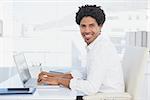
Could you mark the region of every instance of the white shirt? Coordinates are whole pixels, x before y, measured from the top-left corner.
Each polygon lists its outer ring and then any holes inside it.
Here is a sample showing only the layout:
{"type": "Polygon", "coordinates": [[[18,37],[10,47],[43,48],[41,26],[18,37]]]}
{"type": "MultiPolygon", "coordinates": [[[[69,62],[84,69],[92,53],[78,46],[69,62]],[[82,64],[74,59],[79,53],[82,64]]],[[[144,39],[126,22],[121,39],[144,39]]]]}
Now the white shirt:
{"type": "Polygon", "coordinates": [[[73,91],[74,90],[82,92],[87,95],[93,94],[99,92],[124,92],[124,86],[123,73],[121,65],[120,58],[117,53],[115,48],[111,41],[109,39],[107,35],[100,34],[90,45],[88,45],[86,49],[87,49],[86,67],[87,68],[81,71],[83,72],[79,71],[71,72],[73,79],[71,79],[70,83],[70,87],[73,91]]]}

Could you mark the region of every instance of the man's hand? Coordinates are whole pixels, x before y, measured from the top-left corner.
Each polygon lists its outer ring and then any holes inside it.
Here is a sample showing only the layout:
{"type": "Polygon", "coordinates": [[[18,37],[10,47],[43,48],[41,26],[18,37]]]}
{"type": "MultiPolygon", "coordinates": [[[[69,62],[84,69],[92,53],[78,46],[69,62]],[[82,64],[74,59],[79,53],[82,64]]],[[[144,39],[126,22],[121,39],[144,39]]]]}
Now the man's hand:
{"type": "Polygon", "coordinates": [[[40,84],[45,84],[54,85],[58,85],[58,80],[57,82],[58,78],[60,78],[64,76],[63,74],[57,74],[53,73],[55,74],[51,73],[49,73],[44,71],[42,72],[38,75],[38,81],[37,79],[39,85],[40,84]]]}
{"type": "Polygon", "coordinates": [[[39,77],[44,75],[50,77],[54,77],[58,75],[54,74],[53,74],[43,71],[39,74],[39,77]]]}
{"type": "Polygon", "coordinates": [[[43,76],[47,77],[45,76],[50,77],[54,77],[61,78],[65,76],[62,72],[62,74],[60,73],[50,73],[43,71],[37,76],[39,77],[43,76]]]}
{"type": "Polygon", "coordinates": [[[59,85],[58,80],[57,78],[53,77],[42,77],[38,79],[38,84],[42,84],[55,85],[59,85]]]}
{"type": "Polygon", "coordinates": [[[38,83],[39,84],[43,84],[56,85],[60,85],[60,84],[64,86],[69,88],[69,84],[71,79],[73,78],[71,74],[70,73],[58,74],[54,74],[56,73],[52,74],[47,72],[41,72],[38,77],[38,81],[37,79],[38,83]]]}

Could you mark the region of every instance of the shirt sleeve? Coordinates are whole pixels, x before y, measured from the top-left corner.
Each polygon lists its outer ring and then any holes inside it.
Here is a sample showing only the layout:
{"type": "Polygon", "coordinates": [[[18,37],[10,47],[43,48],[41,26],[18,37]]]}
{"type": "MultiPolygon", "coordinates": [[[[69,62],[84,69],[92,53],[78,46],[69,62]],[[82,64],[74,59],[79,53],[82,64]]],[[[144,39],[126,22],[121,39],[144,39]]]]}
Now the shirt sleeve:
{"type": "Polygon", "coordinates": [[[86,80],[82,79],[75,78],[71,79],[70,83],[70,87],[73,91],[74,90],[80,91],[88,95],[91,94],[93,94],[99,91],[99,89],[105,77],[106,70],[102,63],[98,62],[97,60],[93,60],[91,66],[90,64],[90,69],[88,69],[87,79],[86,80]],[[100,65],[104,67],[102,67],[98,66],[100,65]]]}
{"type": "Polygon", "coordinates": [[[79,68],[81,69],[77,68],[79,69],[73,69],[71,72],[71,76],[72,74],[73,78],[78,79],[85,79],[87,76],[86,72],[86,68],[79,68]]]}
{"type": "Polygon", "coordinates": [[[83,79],[79,79],[75,78],[71,79],[70,83],[70,87],[73,91],[74,90],[80,91],[86,94],[86,95],[90,95],[98,92],[101,92],[99,91],[102,86],[104,82],[106,77],[107,77],[107,73],[110,66],[109,61],[109,55],[105,53],[107,52],[105,48],[103,46],[99,46],[101,47],[95,48],[95,50],[91,52],[91,50],[88,54],[87,57],[87,61],[86,65],[87,69],[87,76],[85,80],[83,79]],[[101,50],[101,52],[98,51],[101,50]]]}

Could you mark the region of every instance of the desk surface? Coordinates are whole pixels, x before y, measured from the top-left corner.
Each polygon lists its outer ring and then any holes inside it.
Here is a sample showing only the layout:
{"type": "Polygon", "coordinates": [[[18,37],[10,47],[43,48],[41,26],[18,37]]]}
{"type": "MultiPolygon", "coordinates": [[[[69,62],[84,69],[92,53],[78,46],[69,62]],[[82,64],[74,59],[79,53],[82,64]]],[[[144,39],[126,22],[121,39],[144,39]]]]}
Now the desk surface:
{"type": "Polygon", "coordinates": [[[75,100],[76,98],[75,92],[72,91],[66,88],[61,88],[57,89],[37,89],[35,93],[34,94],[30,94],[24,95],[25,94],[21,95],[0,95],[0,99],[3,100],[7,100],[5,99],[11,100],[9,99],[14,100],[34,100],[32,99],[36,100],[34,99],[39,100],[75,100]]]}
{"type": "MultiPolygon", "coordinates": [[[[58,87],[60,88],[52,88],[54,89],[46,88],[40,88],[36,89],[35,93],[34,94],[20,95],[0,95],[0,100],[11,100],[9,99],[14,100],[34,100],[32,99],[36,100],[34,99],[39,100],[75,100],[76,98],[76,93],[75,91],[71,91],[70,89],[62,87],[58,87]]],[[[23,86],[18,74],[15,75],[11,77],[7,80],[1,83],[0,84],[0,88],[9,87],[23,87],[23,86]]]]}

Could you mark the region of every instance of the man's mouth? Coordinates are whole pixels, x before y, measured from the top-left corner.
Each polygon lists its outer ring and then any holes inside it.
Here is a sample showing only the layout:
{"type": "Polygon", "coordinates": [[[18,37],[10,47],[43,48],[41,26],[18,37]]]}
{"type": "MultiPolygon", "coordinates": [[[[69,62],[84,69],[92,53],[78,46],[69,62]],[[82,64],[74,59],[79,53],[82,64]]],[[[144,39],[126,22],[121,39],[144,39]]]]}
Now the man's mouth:
{"type": "Polygon", "coordinates": [[[90,38],[84,40],[87,42],[89,42],[90,38]]]}

